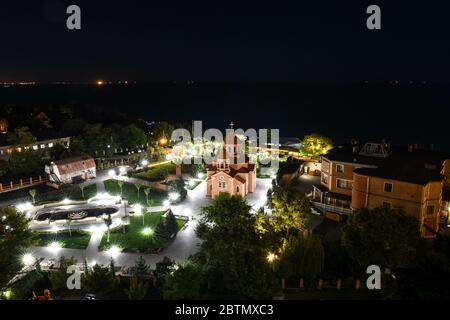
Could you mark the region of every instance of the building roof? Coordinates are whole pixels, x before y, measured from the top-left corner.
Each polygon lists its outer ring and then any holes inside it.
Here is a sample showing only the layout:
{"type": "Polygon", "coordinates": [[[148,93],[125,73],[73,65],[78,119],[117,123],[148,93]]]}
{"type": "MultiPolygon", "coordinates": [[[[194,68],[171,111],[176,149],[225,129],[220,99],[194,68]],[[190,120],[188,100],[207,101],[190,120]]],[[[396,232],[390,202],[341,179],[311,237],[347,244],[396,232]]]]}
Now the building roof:
{"type": "Polygon", "coordinates": [[[359,168],[354,170],[355,174],[380,178],[391,180],[402,181],[421,185],[425,185],[430,182],[436,181],[442,181],[444,177],[439,171],[422,168],[415,168],[408,166],[394,168],[392,167],[368,168],[359,168]]]}
{"type": "Polygon", "coordinates": [[[70,158],[57,161],[53,162],[52,164],[56,165],[58,168],[58,170],[61,175],[70,173],[80,171],[91,169],[96,167],[95,161],[92,157],[88,156],[79,156],[81,157],[70,158]]]}
{"type": "Polygon", "coordinates": [[[370,176],[393,180],[403,181],[421,185],[425,185],[431,181],[442,181],[443,177],[440,173],[445,160],[450,158],[450,153],[419,149],[412,147],[404,147],[384,145],[386,149],[386,156],[384,157],[379,154],[372,156],[360,153],[361,145],[348,145],[335,148],[322,158],[337,162],[353,163],[356,167],[363,166],[354,170],[355,174],[370,176]]]}

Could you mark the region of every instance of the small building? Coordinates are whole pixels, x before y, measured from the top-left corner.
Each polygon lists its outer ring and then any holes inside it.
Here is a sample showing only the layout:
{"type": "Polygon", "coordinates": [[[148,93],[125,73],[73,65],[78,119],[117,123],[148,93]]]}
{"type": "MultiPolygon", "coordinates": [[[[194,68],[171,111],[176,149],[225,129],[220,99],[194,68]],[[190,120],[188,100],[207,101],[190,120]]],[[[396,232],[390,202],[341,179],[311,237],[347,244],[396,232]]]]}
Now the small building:
{"type": "Polygon", "coordinates": [[[45,166],[45,172],[47,176],[47,181],[57,184],[69,184],[74,182],[87,180],[96,177],[96,166],[95,161],[92,157],[88,156],[79,156],[81,157],[70,158],[58,161],[53,162],[45,166]]]}

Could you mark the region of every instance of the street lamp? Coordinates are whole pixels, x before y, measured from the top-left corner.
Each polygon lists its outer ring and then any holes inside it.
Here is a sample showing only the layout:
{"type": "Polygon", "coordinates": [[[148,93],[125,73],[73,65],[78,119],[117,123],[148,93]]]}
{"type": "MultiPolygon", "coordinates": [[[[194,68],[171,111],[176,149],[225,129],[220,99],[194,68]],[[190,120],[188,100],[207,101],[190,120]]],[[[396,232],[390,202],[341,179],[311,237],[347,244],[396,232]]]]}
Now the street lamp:
{"type": "Polygon", "coordinates": [[[108,171],[108,175],[111,177],[115,176],[116,174],[115,170],[112,169],[108,171]]]}
{"type": "Polygon", "coordinates": [[[267,257],[266,257],[268,262],[271,263],[273,263],[276,259],[277,257],[278,256],[273,253],[268,253],[267,257]]]}
{"type": "Polygon", "coordinates": [[[114,259],[119,256],[121,252],[121,248],[120,248],[117,246],[114,245],[112,246],[105,252],[109,255],[114,259]]]}
{"type": "Polygon", "coordinates": [[[152,229],[148,227],[147,227],[142,230],[142,234],[145,236],[149,236],[153,234],[153,229],[152,229]]]}
{"type": "Polygon", "coordinates": [[[169,198],[171,201],[175,201],[179,199],[180,198],[180,194],[176,192],[172,192],[170,193],[169,194],[169,198]]]}
{"type": "Polygon", "coordinates": [[[28,267],[32,265],[36,262],[36,260],[32,254],[28,253],[22,257],[22,261],[25,266],[28,267]]]}
{"type": "Polygon", "coordinates": [[[144,166],[144,167],[148,165],[148,161],[144,159],[143,161],[142,159],[141,165],[144,166]]]}
{"type": "Polygon", "coordinates": [[[48,248],[52,253],[56,253],[60,250],[61,250],[62,247],[61,246],[58,242],[52,242],[48,247],[48,248]]]}

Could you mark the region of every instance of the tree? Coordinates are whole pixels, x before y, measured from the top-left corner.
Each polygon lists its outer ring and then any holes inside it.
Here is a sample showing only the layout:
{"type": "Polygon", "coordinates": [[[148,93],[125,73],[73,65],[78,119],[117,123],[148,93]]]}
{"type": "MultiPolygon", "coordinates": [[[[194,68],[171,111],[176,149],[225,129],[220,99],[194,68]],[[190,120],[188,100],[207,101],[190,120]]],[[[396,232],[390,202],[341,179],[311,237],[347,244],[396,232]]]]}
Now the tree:
{"type": "Polygon", "coordinates": [[[71,226],[73,221],[72,219],[68,217],[66,220],[66,224],[68,228],[69,232],[69,236],[71,237],[71,226]]]}
{"type": "Polygon", "coordinates": [[[163,294],[164,300],[192,300],[201,298],[200,292],[202,281],[201,269],[191,263],[187,263],[189,264],[179,266],[179,268],[173,272],[166,275],[165,280],[163,294]]]}
{"type": "Polygon", "coordinates": [[[32,198],[32,203],[35,204],[36,189],[32,189],[28,191],[30,192],[29,193],[32,198]]]}
{"type": "Polygon", "coordinates": [[[181,178],[179,179],[177,179],[170,182],[168,189],[169,194],[171,193],[175,193],[179,195],[178,199],[174,202],[178,203],[186,199],[187,195],[187,191],[185,187],[185,183],[183,179],[181,178]]]}
{"type": "Polygon", "coordinates": [[[129,300],[143,300],[145,297],[148,291],[149,285],[143,281],[138,280],[137,276],[133,276],[130,280],[130,288],[126,292],[129,300]]]}
{"type": "Polygon", "coordinates": [[[62,290],[67,289],[67,280],[68,276],[67,271],[68,267],[77,263],[77,261],[74,257],[68,258],[67,258],[63,256],[59,259],[59,267],[56,271],[52,272],[49,273],[49,278],[52,284],[53,291],[54,290],[62,290]]]}
{"type": "Polygon", "coordinates": [[[414,217],[408,215],[400,208],[392,208],[385,206],[372,209],[365,208],[354,210],[349,217],[347,222],[343,228],[341,240],[344,246],[353,260],[363,269],[370,265],[377,265],[388,270],[394,268],[403,267],[410,264],[415,255],[417,245],[419,238],[419,227],[418,220],[414,217]]]}
{"type": "Polygon", "coordinates": [[[30,230],[28,225],[29,221],[25,216],[14,208],[10,207],[0,208],[0,288],[4,288],[14,275],[18,273],[23,266],[22,263],[22,256],[27,252],[28,248],[35,245],[34,232],[30,230]]]}
{"type": "Polygon", "coordinates": [[[170,234],[166,225],[164,221],[162,219],[157,225],[155,229],[155,240],[160,243],[164,243],[170,239],[170,234]]]}
{"type": "Polygon", "coordinates": [[[169,209],[166,214],[166,218],[165,221],[169,234],[172,235],[177,234],[178,230],[178,226],[177,221],[172,211],[172,210],[169,209]]]}
{"type": "Polygon", "coordinates": [[[20,146],[24,146],[32,144],[34,141],[33,135],[30,132],[28,127],[16,127],[13,132],[7,133],[7,142],[13,145],[20,146]]]}
{"type": "Polygon", "coordinates": [[[324,268],[324,249],[320,237],[311,233],[310,231],[305,231],[296,236],[292,236],[286,241],[281,254],[279,264],[280,273],[284,278],[299,279],[304,279],[309,285],[324,268]]]}
{"type": "Polygon", "coordinates": [[[110,268],[101,266],[97,264],[92,267],[92,269],[88,269],[83,275],[82,280],[82,287],[84,291],[88,293],[92,293],[106,298],[112,296],[116,290],[117,286],[117,280],[115,276],[111,273],[110,268]]]}
{"type": "Polygon", "coordinates": [[[140,256],[136,261],[134,268],[134,270],[133,275],[140,278],[141,277],[147,277],[150,273],[150,268],[146,263],[142,256],[140,256]]]}
{"type": "Polygon", "coordinates": [[[140,191],[141,185],[139,184],[134,184],[135,188],[136,186],[137,192],[137,198],[139,201],[140,195],[140,191]]]}
{"type": "Polygon", "coordinates": [[[202,241],[200,249],[194,260],[205,272],[211,297],[218,298],[225,298],[260,299],[271,298],[278,286],[278,282],[274,276],[271,266],[266,260],[268,245],[258,230],[255,215],[250,213],[250,208],[241,196],[232,196],[227,193],[223,193],[213,199],[212,203],[203,209],[203,216],[196,233],[202,241]]]}
{"type": "Polygon", "coordinates": [[[327,137],[314,133],[310,135],[305,135],[301,142],[300,153],[306,156],[312,157],[316,159],[322,155],[326,153],[333,148],[332,141],[327,137]]]}
{"type": "Polygon", "coordinates": [[[103,216],[103,220],[107,228],[107,241],[109,244],[110,240],[110,228],[113,222],[110,214],[103,216]]]}
{"type": "Polygon", "coordinates": [[[146,197],[146,203],[148,206],[149,201],[148,196],[149,196],[150,188],[145,188],[143,191],[146,197]]]}
{"type": "Polygon", "coordinates": [[[117,183],[120,189],[120,195],[122,198],[123,192],[123,186],[124,182],[120,180],[117,180],[117,183]]]}
{"type": "Polygon", "coordinates": [[[156,263],[155,272],[155,274],[158,278],[163,277],[169,272],[172,270],[175,264],[175,262],[171,259],[169,257],[165,256],[162,260],[156,263]]]}
{"type": "Polygon", "coordinates": [[[84,193],[85,185],[84,184],[80,184],[79,187],[81,191],[82,195],[83,200],[85,198],[84,193]]]}
{"type": "Polygon", "coordinates": [[[51,159],[56,160],[60,160],[65,158],[69,155],[69,151],[66,147],[61,144],[55,144],[50,150],[50,155],[51,159]]]}
{"type": "Polygon", "coordinates": [[[311,205],[309,199],[300,191],[293,189],[277,188],[275,192],[273,193],[271,198],[273,211],[272,215],[274,219],[271,220],[274,225],[276,230],[284,233],[286,240],[291,235],[294,230],[304,230],[307,218],[306,214],[311,213],[311,205]]]}

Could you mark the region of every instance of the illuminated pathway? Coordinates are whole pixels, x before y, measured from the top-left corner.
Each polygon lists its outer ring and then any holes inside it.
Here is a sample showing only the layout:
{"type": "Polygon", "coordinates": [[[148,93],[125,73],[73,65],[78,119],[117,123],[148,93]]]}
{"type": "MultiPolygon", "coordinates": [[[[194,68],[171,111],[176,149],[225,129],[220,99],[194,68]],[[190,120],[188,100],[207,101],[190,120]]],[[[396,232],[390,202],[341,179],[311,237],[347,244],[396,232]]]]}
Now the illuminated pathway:
{"type": "MultiPolygon", "coordinates": [[[[185,228],[179,232],[172,242],[161,252],[156,254],[121,253],[114,258],[115,265],[119,267],[124,266],[133,266],[138,258],[142,256],[150,266],[154,268],[156,263],[162,260],[165,256],[169,257],[177,262],[183,262],[193,254],[197,252],[200,241],[196,236],[195,231],[201,212],[201,208],[207,205],[211,200],[205,196],[206,182],[203,182],[193,190],[188,191],[188,195],[185,201],[178,205],[170,207],[175,215],[187,215],[192,217],[185,228]]],[[[41,257],[49,259],[59,259],[60,256],[73,257],[81,264],[86,259],[88,263],[94,262],[104,265],[109,265],[111,257],[107,253],[98,251],[98,247],[101,241],[103,235],[100,231],[93,234],[86,250],[70,249],[62,249],[52,252],[49,248],[35,247],[32,252],[35,257],[41,257]]],[[[256,211],[265,203],[267,191],[271,186],[271,179],[258,179],[255,192],[247,196],[247,201],[256,211]]],[[[150,211],[158,211],[162,209],[161,207],[155,207],[150,211]]]]}

